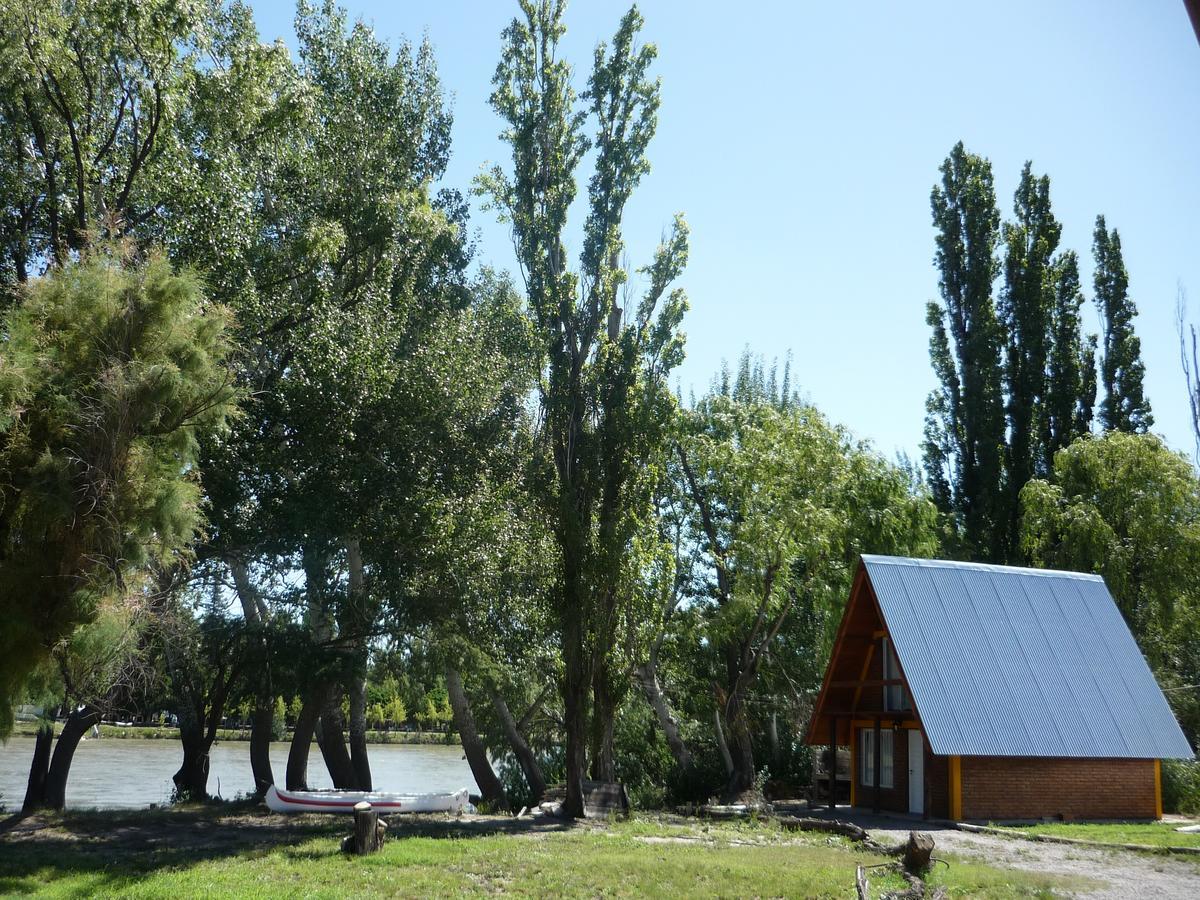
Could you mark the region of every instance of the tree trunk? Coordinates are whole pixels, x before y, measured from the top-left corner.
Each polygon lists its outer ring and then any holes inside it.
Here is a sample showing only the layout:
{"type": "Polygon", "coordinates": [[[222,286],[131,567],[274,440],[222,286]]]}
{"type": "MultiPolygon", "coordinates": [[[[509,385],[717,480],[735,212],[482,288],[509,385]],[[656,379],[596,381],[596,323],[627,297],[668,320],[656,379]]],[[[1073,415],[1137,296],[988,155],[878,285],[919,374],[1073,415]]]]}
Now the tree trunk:
{"type": "Polygon", "coordinates": [[[682,737],[676,720],[672,715],[658,680],[655,662],[651,660],[637,668],[637,674],[648,702],[653,710],[664,733],[671,753],[681,770],[686,771],[690,770],[692,762],[690,751],[682,737]]]}
{"type": "Polygon", "coordinates": [[[564,707],[564,726],[566,734],[566,795],[563,808],[564,814],[572,818],[584,818],[582,787],[581,783],[586,774],[587,728],[587,695],[590,685],[587,677],[579,608],[573,608],[566,613],[563,631],[564,675],[563,693],[564,707]]]}
{"type": "Polygon", "coordinates": [[[251,722],[251,736],[249,746],[250,759],[256,794],[263,795],[274,782],[273,773],[269,754],[274,728],[274,702],[263,702],[261,698],[256,703],[251,722]]]}
{"type": "Polygon", "coordinates": [[[591,773],[593,781],[612,782],[616,781],[615,770],[614,731],[617,702],[613,695],[608,678],[608,666],[603,664],[596,667],[593,682],[593,700],[591,726],[592,737],[591,746],[591,773]]]}
{"type": "Polygon", "coordinates": [[[210,745],[206,740],[204,725],[191,712],[181,716],[179,724],[180,737],[183,748],[183,760],[179,769],[173,776],[177,796],[181,799],[197,801],[208,800],[207,783],[210,769],[209,750],[210,745]]]}
{"type": "Polygon", "coordinates": [[[752,741],[747,714],[741,695],[734,693],[726,704],[726,722],[729,727],[730,749],[732,758],[733,768],[726,790],[727,798],[732,799],[753,787],[756,773],[752,741]]]}
{"type": "Polygon", "coordinates": [[[65,792],[73,756],[80,740],[86,732],[100,722],[100,710],[90,706],[74,711],[69,715],[55,746],[45,783],[45,805],[53,809],[62,810],[65,806],[65,792]]]}
{"type": "Polygon", "coordinates": [[[724,765],[727,777],[732,776],[734,769],[733,762],[728,745],[726,741],[721,720],[721,713],[719,708],[714,709],[714,718],[715,740],[724,765]]]}
{"type": "Polygon", "coordinates": [[[769,738],[772,763],[778,767],[781,755],[781,751],[778,732],[777,717],[777,712],[772,711],[769,722],[769,738]]]}
{"type": "Polygon", "coordinates": [[[511,747],[520,765],[531,794],[530,805],[535,806],[541,802],[546,786],[545,779],[538,761],[518,727],[503,697],[498,692],[493,694],[493,703],[511,747]]]}
{"type": "Polygon", "coordinates": [[[42,807],[45,803],[46,782],[53,740],[54,727],[52,722],[42,722],[38,730],[22,811],[28,813],[42,807]]]}
{"type": "Polygon", "coordinates": [[[285,782],[287,790],[307,790],[307,772],[309,755],[320,708],[324,702],[323,686],[315,685],[305,698],[295,724],[286,769],[285,782]]]}
{"type": "Polygon", "coordinates": [[[373,783],[368,754],[368,747],[366,737],[366,677],[355,675],[350,684],[350,709],[349,732],[351,761],[359,790],[371,791],[373,783]]]}
{"type": "MultiPolygon", "coordinates": [[[[251,721],[251,737],[249,747],[250,759],[256,794],[263,795],[274,782],[269,752],[274,726],[274,704],[270,683],[269,656],[264,645],[262,658],[267,662],[268,669],[255,696],[255,706],[251,721]]],[[[250,627],[261,627],[267,616],[266,607],[251,580],[247,565],[241,560],[230,558],[225,561],[230,568],[245,620],[250,627]]]]}
{"type": "Polygon", "coordinates": [[[345,743],[345,724],[340,705],[341,690],[336,688],[327,692],[327,700],[320,714],[320,729],[317,733],[318,742],[325,764],[336,789],[341,790],[359,790],[356,773],[345,743]]]}
{"type": "Polygon", "coordinates": [[[508,802],[502,786],[487,757],[486,750],[477,733],[469,702],[459,672],[448,664],[446,670],[447,687],[455,725],[472,772],[484,800],[497,805],[501,809],[508,810],[508,802]]]}
{"type": "Polygon", "coordinates": [[[358,633],[355,638],[355,673],[349,681],[349,734],[351,761],[360,790],[372,790],[372,781],[366,736],[366,680],[368,657],[365,632],[373,625],[374,614],[370,609],[365,584],[364,567],[360,543],[357,538],[349,538],[345,541],[348,572],[350,608],[353,614],[354,628],[358,633]]]}

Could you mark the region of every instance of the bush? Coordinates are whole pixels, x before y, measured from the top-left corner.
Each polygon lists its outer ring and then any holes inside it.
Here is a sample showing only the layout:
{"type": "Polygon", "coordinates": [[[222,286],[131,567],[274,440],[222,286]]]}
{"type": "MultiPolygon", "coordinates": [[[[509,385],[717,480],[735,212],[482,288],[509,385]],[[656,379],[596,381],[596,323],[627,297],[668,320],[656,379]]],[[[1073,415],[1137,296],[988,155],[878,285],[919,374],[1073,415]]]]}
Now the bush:
{"type": "Polygon", "coordinates": [[[1162,765],[1162,799],[1164,812],[1187,814],[1200,814],[1200,762],[1193,760],[1184,761],[1178,760],[1163,760],[1162,765]]]}

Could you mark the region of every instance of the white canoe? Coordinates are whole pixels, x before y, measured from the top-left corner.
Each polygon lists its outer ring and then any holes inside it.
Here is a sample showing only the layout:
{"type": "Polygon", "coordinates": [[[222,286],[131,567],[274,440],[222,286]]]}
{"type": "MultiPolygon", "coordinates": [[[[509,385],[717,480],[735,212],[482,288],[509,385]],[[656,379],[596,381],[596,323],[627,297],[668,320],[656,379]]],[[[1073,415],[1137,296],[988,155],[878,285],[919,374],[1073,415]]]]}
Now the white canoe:
{"type": "Polygon", "coordinates": [[[265,796],[266,803],[272,811],[288,813],[352,813],[356,803],[368,801],[380,813],[420,812],[461,812],[469,804],[469,792],[467,788],[451,793],[404,794],[383,792],[341,791],[286,791],[271,784],[265,796]]]}

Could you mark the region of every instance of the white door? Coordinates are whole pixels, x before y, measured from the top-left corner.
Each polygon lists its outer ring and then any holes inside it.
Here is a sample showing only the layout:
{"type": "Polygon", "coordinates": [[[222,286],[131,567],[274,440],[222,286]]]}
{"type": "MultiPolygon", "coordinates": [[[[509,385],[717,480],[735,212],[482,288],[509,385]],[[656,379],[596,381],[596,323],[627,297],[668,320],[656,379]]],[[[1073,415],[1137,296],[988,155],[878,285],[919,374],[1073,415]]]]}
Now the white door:
{"type": "Polygon", "coordinates": [[[921,730],[913,728],[907,730],[908,738],[908,776],[909,812],[913,814],[924,814],[924,784],[923,773],[924,751],[923,736],[921,730]]]}

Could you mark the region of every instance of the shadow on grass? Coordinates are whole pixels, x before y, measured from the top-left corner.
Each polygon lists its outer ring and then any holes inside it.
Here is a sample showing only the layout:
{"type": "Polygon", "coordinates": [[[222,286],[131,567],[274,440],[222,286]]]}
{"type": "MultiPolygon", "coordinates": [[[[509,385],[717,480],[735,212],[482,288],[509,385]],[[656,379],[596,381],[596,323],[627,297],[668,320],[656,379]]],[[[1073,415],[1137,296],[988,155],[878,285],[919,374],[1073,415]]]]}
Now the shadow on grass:
{"type": "MultiPolygon", "coordinates": [[[[281,847],[289,857],[308,860],[339,855],[341,838],[352,831],[351,816],[285,816],[269,813],[253,802],[249,802],[134,811],[110,810],[9,817],[0,833],[0,895],[18,894],[54,887],[55,881],[70,879],[72,893],[95,894],[116,891],[160,870],[181,870],[213,860],[258,857],[281,847]],[[295,846],[317,838],[328,838],[327,852],[295,846]]],[[[481,817],[395,816],[388,817],[390,841],[416,837],[443,839],[468,839],[500,834],[566,831],[576,827],[571,821],[481,817]]]]}

